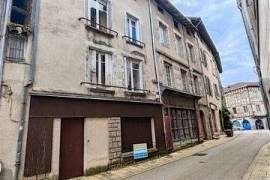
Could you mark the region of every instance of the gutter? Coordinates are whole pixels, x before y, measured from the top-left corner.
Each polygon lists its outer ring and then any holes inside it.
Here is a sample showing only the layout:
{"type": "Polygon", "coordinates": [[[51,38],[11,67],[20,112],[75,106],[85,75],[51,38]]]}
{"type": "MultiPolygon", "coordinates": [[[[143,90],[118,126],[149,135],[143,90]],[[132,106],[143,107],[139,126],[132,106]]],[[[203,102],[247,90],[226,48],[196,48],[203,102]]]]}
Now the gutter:
{"type": "Polygon", "coordinates": [[[1,17],[0,21],[2,22],[1,24],[0,41],[0,98],[1,100],[2,85],[3,77],[4,59],[4,50],[5,40],[5,36],[7,29],[7,24],[9,20],[12,4],[12,0],[4,0],[3,5],[3,10],[4,14],[3,18],[1,17]]]}
{"type": "Polygon", "coordinates": [[[23,95],[22,93],[23,98],[21,103],[20,114],[19,128],[17,141],[15,166],[15,170],[13,180],[18,180],[19,178],[19,172],[21,164],[22,148],[23,141],[24,129],[25,118],[27,107],[26,105],[27,101],[28,89],[31,88],[34,82],[34,78],[36,62],[37,47],[38,37],[39,26],[38,19],[39,21],[40,4],[40,0],[36,0],[35,3],[35,8],[32,14],[32,18],[33,20],[32,25],[34,25],[33,28],[32,37],[33,35],[32,42],[31,59],[30,66],[27,83],[24,85],[23,90],[23,95]]]}

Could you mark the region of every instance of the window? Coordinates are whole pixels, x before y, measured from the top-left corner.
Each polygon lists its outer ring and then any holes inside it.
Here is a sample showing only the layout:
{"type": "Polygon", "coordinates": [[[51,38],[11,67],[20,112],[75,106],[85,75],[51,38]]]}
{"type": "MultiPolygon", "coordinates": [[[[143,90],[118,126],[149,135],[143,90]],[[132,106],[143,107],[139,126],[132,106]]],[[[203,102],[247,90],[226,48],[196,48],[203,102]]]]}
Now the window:
{"type": "Polygon", "coordinates": [[[159,24],[159,28],[160,42],[162,44],[166,44],[167,42],[167,27],[163,24],[160,22],[159,24]]]}
{"type": "Polygon", "coordinates": [[[206,76],[204,76],[204,80],[206,91],[207,94],[211,96],[213,95],[211,84],[211,83],[208,77],[206,76]]]}
{"type": "Polygon", "coordinates": [[[31,1],[21,0],[13,0],[12,4],[12,8],[10,17],[10,21],[13,23],[17,24],[26,25],[29,21],[30,17],[30,13],[28,12],[31,12],[29,8],[30,6],[31,1]]]}
{"type": "Polygon", "coordinates": [[[137,90],[142,90],[142,72],[141,74],[142,69],[141,64],[140,62],[129,58],[130,59],[126,59],[126,83],[128,90],[136,91],[137,90]]]}
{"type": "Polygon", "coordinates": [[[139,25],[139,20],[136,18],[128,14],[127,15],[127,36],[131,38],[132,39],[130,40],[135,42],[140,40],[139,25]]]}
{"type": "Polygon", "coordinates": [[[187,75],[187,71],[183,70],[181,70],[181,74],[183,87],[183,90],[188,92],[188,86],[187,75]]]}
{"type": "Polygon", "coordinates": [[[165,62],[164,64],[165,68],[166,81],[166,85],[170,87],[172,86],[172,66],[169,64],[165,62]]]}
{"type": "Polygon", "coordinates": [[[199,84],[198,77],[194,75],[193,77],[194,85],[194,90],[195,94],[199,94],[199,84]]]}
{"type": "Polygon", "coordinates": [[[234,106],[233,111],[234,112],[232,113],[237,114],[237,110],[234,106]]]}
{"type": "Polygon", "coordinates": [[[194,49],[193,45],[189,44],[188,45],[188,52],[189,60],[194,63],[195,63],[195,58],[194,49]]]}
{"type": "Polygon", "coordinates": [[[256,105],[256,108],[257,112],[261,112],[261,108],[260,105],[256,105]]]}
{"type": "Polygon", "coordinates": [[[89,5],[90,9],[88,11],[88,15],[91,22],[91,26],[101,30],[106,31],[107,25],[107,5],[106,1],[102,0],[98,0],[92,1],[94,0],[89,0],[88,2],[90,6],[89,5]]]}
{"type": "Polygon", "coordinates": [[[205,51],[204,52],[201,48],[200,50],[201,58],[202,63],[206,68],[208,66],[207,61],[207,59],[205,51]]]}
{"type": "Polygon", "coordinates": [[[215,84],[214,83],[215,96],[218,97],[220,96],[218,88],[219,87],[215,84]]]}
{"type": "Polygon", "coordinates": [[[178,56],[183,56],[183,42],[181,38],[182,37],[180,37],[177,35],[175,35],[176,41],[176,52],[178,56]]]}
{"type": "Polygon", "coordinates": [[[247,106],[243,106],[244,112],[245,113],[249,112],[248,111],[248,110],[247,106]]]}
{"type": "Polygon", "coordinates": [[[105,71],[106,72],[105,58],[105,54],[101,53],[96,53],[96,80],[98,84],[106,85],[105,84],[106,75],[105,71]]]}
{"type": "Polygon", "coordinates": [[[89,76],[90,82],[96,85],[111,85],[112,79],[112,66],[111,55],[109,54],[98,51],[93,50],[91,51],[90,52],[90,57],[88,61],[89,67],[89,72],[90,72],[89,76]]]}
{"type": "Polygon", "coordinates": [[[19,61],[23,61],[25,58],[25,44],[26,40],[25,37],[17,35],[10,35],[12,34],[8,35],[6,42],[6,59],[8,60],[19,61]]]}

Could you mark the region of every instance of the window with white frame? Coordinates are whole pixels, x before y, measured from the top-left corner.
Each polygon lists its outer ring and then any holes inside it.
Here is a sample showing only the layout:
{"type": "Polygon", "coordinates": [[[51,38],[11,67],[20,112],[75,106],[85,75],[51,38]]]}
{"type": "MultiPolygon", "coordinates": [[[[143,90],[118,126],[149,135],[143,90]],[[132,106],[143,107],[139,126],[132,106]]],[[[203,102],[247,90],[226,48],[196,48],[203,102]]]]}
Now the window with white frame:
{"type": "Polygon", "coordinates": [[[166,79],[166,85],[170,87],[172,86],[172,65],[168,63],[164,62],[165,73],[166,79]]]}
{"type": "Polygon", "coordinates": [[[88,17],[90,20],[91,26],[101,30],[106,30],[108,23],[108,4],[106,0],[88,0],[88,17]]]}
{"type": "Polygon", "coordinates": [[[5,55],[7,60],[18,61],[23,61],[25,58],[25,48],[26,38],[22,36],[16,35],[9,35],[7,36],[6,45],[6,53],[5,55]]]}
{"type": "Polygon", "coordinates": [[[183,56],[183,50],[184,50],[183,46],[183,42],[181,37],[175,34],[176,42],[176,52],[178,56],[183,56]]]}
{"type": "Polygon", "coordinates": [[[126,20],[127,26],[127,30],[126,28],[127,35],[130,39],[132,41],[137,42],[135,41],[140,41],[140,34],[139,19],[129,14],[127,14],[127,18],[126,20]]]}
{"type": "Polygon", "coordinates": [[[96,85],[111,85],[112,79],[112,68],[111,55],[103,52],[92,50],[91,50],[90,54],[89,63],[89,67],[90,75],[89,73],[90,82],[96,85]]]}
{"type": "Polygon", "coordinates": [[[191,62],[195,63],[195,56],[194,49],[193,45],[192,45],[188,43],[188,52],[189,58],[191,62]]]}
{"type": "Polygon", "coordinates": [[[163,23],[159,22],[159,29],[160,43],[162,44],[166,44],[168,39],[167,38],[167,28],[163,23]]]}
{"type": "Polygon", "coordinates": [[[126,86],[128,89],[129,90],[134,91],[138,91],[143,89],[142,78],[142,64],[141,62],[130,58],[126,58],[126,86]]]}

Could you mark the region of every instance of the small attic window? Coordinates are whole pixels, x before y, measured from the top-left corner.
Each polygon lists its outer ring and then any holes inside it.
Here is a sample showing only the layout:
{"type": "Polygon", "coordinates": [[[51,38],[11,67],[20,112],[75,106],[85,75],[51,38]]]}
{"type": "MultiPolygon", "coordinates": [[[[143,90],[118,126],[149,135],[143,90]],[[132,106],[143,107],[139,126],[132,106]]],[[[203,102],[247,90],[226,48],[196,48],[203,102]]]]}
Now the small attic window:
{"type": "Polygon", "coordinates": [[[158,11],[163,14],[164,13],[164,9],[159,5],[158,6],[158,11]]]}
{"type": "Polygon", "coordinates": [[[22,25],[26,25],[30,18],[30,8],[31,1],[23,0],[13,0],[11,14],[10,21],[13,23],[22,25]]]}

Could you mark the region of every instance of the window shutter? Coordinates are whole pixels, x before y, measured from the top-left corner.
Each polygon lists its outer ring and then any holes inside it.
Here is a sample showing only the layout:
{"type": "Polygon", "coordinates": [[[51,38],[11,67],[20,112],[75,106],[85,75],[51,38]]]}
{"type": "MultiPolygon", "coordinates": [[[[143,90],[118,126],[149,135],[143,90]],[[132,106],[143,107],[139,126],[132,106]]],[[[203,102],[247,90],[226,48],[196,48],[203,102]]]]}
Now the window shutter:
{"type": "Polygon", "coordinates": [[[141,31],[140,26],[141,28],[140,23],[140,22],[138,19],[136,25],[137,33],[136,31],[137,40],[142,41],[141,36],[141,31]]]}
{"type": "Polygon", "coordinates": [[[123,81],[124,79],[123,83],[124,87],[128,87],[127,72],[127,58],[125,57],[124,56],[123,63],[124,68],[121,69],[124,69],[123,74],[123,81]]]}
{"type": "Polygon", "coordinates": [[[90,72],[90,81],[93,83],[98,83],[93,80],[97,79],[95,78],[96,74],[96,70],[97,72],[96,67],[96,51],[92,50],[89,57],[91,58],[89,58],[90,70],[89,68],[90,72]]]}
{"type": "Polygon", "coordinates": [[[96,27],[97,15],[96,9],[95,8],[91,8],[90,12],[91,10],[91,16],[90,14],[91,20],[91,26],[96,27]]]}
{"type": "Polygon", "coordinates": [[[143,62],[141,62],[140,65],[139,69],[140,67],[140,89],[144,89],[144,80],[143,73],[144,75],[143,71],[144,72],[143,66],[143,62]]]}
{"type": "Polygon", "coordinates": [[[128,29],[129,27],[127,19],[127,13],[125,13],[124,16],[124,31],[126,36],[128,36],[128,29]]]}
{"type": "Polygon", "coordinates": [[[106,83],[104,84],[109,85],[113,84],[112,83],[112,64],[111,55],[107,54],[105,54],[105,73],[106,83]]]}

